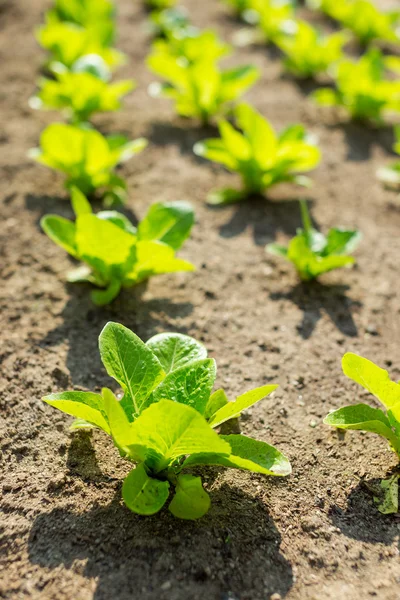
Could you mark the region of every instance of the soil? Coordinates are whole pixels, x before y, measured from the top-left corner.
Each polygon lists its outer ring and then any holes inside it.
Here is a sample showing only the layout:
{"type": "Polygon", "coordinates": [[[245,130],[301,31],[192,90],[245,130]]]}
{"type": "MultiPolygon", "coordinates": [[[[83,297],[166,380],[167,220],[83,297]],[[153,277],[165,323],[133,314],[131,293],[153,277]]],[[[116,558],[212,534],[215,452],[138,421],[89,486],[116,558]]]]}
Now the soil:
{"type": "MultiPolygon", "coordinates": [[[[273,240],[287,240],[299,226],[298,189],[285,185],[273,191],[267,199],[215,210],[203,202],[209,189],[234,183],[234,176],[192,155],[192,144],[214,132],[177,117],[168,101],[148,98],[147,85],[154,79],[143,64],[151,42],[145,28],[146,16],[139,0],[119,0],[119,45],[130,57],[120,76],[133,76],[139,84],[119,113],[96,118],[96,125],[104,132],[123,132],[132,137],[147,136],[150,148],[122,167],[130,189],[126,213],[139,219],[154,200],[189,199],[195,208],[198,223],[180,255],[198,265],[198,272],[157,277],[143,287],[125,292],[108,308],[98,309],[91,304],[88,286],[64,284],[70,261],[40,230],[39,217],[49,212],[73,216],[60,176],[29,161],[25,153],[37,143],[42,127],[60,117],[56,113],[32,112],[27,105],[44,57],[33,37],[33,29],[42,21],[46,3],[41,0],[0,0],[0,101],[0,198],[2,203],[1,250],[1,325],[0,436],[1,444],[0,597],[8,599],[106,600],[199,600],[306,600],[363,599],[396,600],[400,597],[399,518],[380,515],[363,480],[384,477],[397,463],[383,439],[356,431],[341,435],[321,423],[327,411],[358,400],[374,401],[342,375],[340,361],[345,350],[357,352],[388,368],[394,379],[400,379],[400,327],[398,293],[400,244],[400,204],[395,193],[382,189],[374,174],[378,167],[392,160],[393,129],[375,130],[341,120],[334,112],[317,109],[306,96],[311,87],[284,77],[277,54],[258,45],[237,50],[230,64],[254,63],[262,69],[261,80],[246,97],[279,128],[302,121],[319,139],[324,159],[314,175],[315,185],[307,194],[315,222],[324,230],[335,225],[356,226],[364,233],[355,268],[325,275],[318,284],[301,285],[290,265],[265,254],[264,245],[273,240]],[[121,502],[121,480],[128,469],[104,434],[68,433],[69,418],[42,403],[42,395],[71,388],[93,390],[112,384],[100,362],[96,337],[108,319],[122,322],[145,340],[159,331],[183,331],[203,341],[219,364],[218,382],[231,396],[267,382],[281,383],[277,393],[247,412],[241,420],[241,431],[277,445],[293,462],[293,475],[283,481],[229,470],[204,470],[205,484],[213,499],[210,513],[198,522],[176,521],[167,510],[149,519],[132,514],[121,502]]],[[[223,2],[215,0],[185,0],[194,24],[215,27],[227,41],[240,29],[223,2]]]]}

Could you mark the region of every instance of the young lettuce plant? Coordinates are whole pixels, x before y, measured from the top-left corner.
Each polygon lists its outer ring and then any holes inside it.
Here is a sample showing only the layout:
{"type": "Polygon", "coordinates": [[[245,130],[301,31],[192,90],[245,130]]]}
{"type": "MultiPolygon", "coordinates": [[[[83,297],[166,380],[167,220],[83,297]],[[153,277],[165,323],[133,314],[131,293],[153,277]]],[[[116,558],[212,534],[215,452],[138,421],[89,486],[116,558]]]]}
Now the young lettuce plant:
{"type": "Polygon", "coordinates": [[[102,194],[105,204],[109,205],[121,203],[125,200],[126,192],[126,182],[114,172],[116,166],[126,161],[143,150],[147,144],[147,140],[140,138],[130,142],[123,136],[117,135],[105,137],[99,132],[87,127],[56,123],[48,126],[43,132],[40,139],[40,148],[31,149],[29,156],[41,164],[66,174],[65,188],[75,187],[88,197],[98,192],[102,194]]]}
{"type": "Polygon", "coordinates": [[[191,25],[186,11],[181,8],[173,8],[161,10],[155,10],[150,13],[150,30],[153,36],[157,38],[172,39],[181,39],[185,37],[194,37],[198,31],[195,27],[191,25]]]}
{"type": "MultiPolygon", "coordinates": [[[[395,452],[400,460],[400,384],[391,381],[387,371],[378,367],[371,361],[352,353],[346,353],[342,360],[343,373],[377,398],[386,410],[373,408],[366,404],[362,403],[349,406],[333,411],[324,419],[325,423],[337,428],[347,430],[361,430],[376,433],[388,441],[391,449],[395,452]]],[[[385,513],[398,512],[398,483],[399,475],[395,474],[392,478],[381,483],[381,493],[383,500],[378,509],[385,513]]]]}
{"type": "Polygon", "coordinates": [[[219,435],[214,429],[265,397],[276,389],[277,385],[269,385],[246,392],[233,401],[228,400],[223,390],[212,391],[216,376],[216,363],[208,357],[204,346],[191,337],[175,333],[157,334],[145,344],[133,332],[119,324],[111,322],[105,326],[99,337],[100,354],[107,372],[122,387],[124,394],[121,400],[117,400],[114,394],[105,387],[100,395],[89,392],[69,391],[43,397],[45,402],[78,419],[72,427],[97,427],[109,434],[122,457],[136,464],[124,480],[122,494],[125,503],[130,510],[141,515],[156,514],[168,501],[171,487],[176,489],[168,508],[174,516],[183,519],[196,519],[202,517],[210,508],[210,499],[202,485],[201,478],[186,472],[196,466],[215,465],[246,470],[267,475],[283,476],[290,475],[291,467],[287,458],[271,445],[242,435],[219,435]]]}
{"type": "Polygon", "coordinates": [[[68,70],[73,70],[76,63],[84,57],[97,56],[105,63],[110,70],[113,70],[125,62],[125,55],[116,49],[108,46],[105,39],[107,35],[102,32],[101,25],[93,26],[85,28],[70,22],[57,22],[48,20],[46,24],[39,28],[36,33],[37,40],[41,47],[50,53],[50,58],[48,62],[48,69],[52,72],[58,72],[68,70]]]}
{"type": "Polygon", "coordinates": [[[247,20],[257,25],[262,37],[266,42],[275,44],[280,40],[283,35],[290,35],[294,33],[296,29],[296,22],[294,8],[294,4],[292,0],[248,0],[247,20]]]}
{"type": "Polygon", "coordinates": [[[115,33],[115,8],[114,3],[109,0],[55,0],[52,9],[47,12],[45,17],[51,22],[67,22],[74,23],[83,27],[91,27],[95,26],[101,28],[101,36],[106,45],[111,45],[114,39],[115,33]]]}
{"type": "Polygon", "coordinates": [[[109,83],[88,72],[75,73],[71,72],[57,74],[55,79],[42,78],[39,83],[39,91],[30,101],[30,106],[35,109],[61,110],[66,112],[68,118],[71,122],[76,124],[89,121],[93,114],[97,112],[116,111],[121,108],[121,98],[134,89],[135,83],[131,80],[126,80],[113,83],[109,83]]]}
{"type": "MultiPolygon", "coordinates": [[[[387,167],[383,167],[378,169],[377,174],[378,178],[388,187],[394,189],[400,189],[400,161],[396,161],[387,167]]],[[[393,147],[395,152],[400,155],[400,127],[399,125],[394,128],[396,140],[396,142],[393,147]]]]}
{"type": "Polygon", "coordinates": [[[329,35],[323,35],[316,29],[305,21],[296,21],[296,27],[293,35],[282,35],[276,39],[276,43],[285,55],[284,64],[285,68],[291,73],[297,77],[304,78],[311,78],[321,74],[325,74],[333,64],[343,58],[343,46],[348,40],[348,35],[344,32],[340,32],[329,35]]]}
{"type": "Polygon", "coordinates": [[[396,27],[399,23],[400,17],[400,10],[383,13],[368,0],[309,0],[309,4],[314,8],[318,8],[345,27],[352,31],[362,45],[367,45],[376,40],[378,41],[399,42],[400,38],[399,31],[396,27]]]}
{"type": "Polygon", "coordinates": [[[234,112],[237,126],[241,129],[243,133],[238,132],[227,120],[222,120],[219,124],[220,138],[213,138],[205,140],[195,145],[194,151],[197,155],[222,164],[230,171],[239,173],[243,183],[243,190],[236,190],[228,188],[212,192],[207,199],[210,204],[227,204],[240,201],[252,195],[260,195],[272,186],[282,182],[293,182],[303,185],[309,185],[309,179],[298,174],[313,169],[320,162],[320,151],[307,136],[304,128],[300,125],[290,126],[277,136],[268,121],[253,108],[246,104],[241,104],[235,108],[234,112]]]}
{"type": "Polygon", "coordinates": [[[270,253],[284,258],[294,265],[301,280],[308,281],[316,279],[319,275],[332,270],[354,264],[355,260],[350,254],[359,242],[361,236],[357,230],[348,230],[340,228],[331,228],[326,236],[314,229],[312,225],[306,202],[300,201],[303,224],[303,228],[299,228],[296,235],[290,242],[288,247],[275,243],[267,245],[266,250],[270,253]]]}
{"type": "Polygon", "coordinates": [[[342,60],[336,67],[335,79],[336,89],[322,88],[313,93],[313,97],[320,104],[324,106],[337,106],[345,108],[352,118],[364,121],[369,121],[380,126],[384,121],[384,112],[390,110],[398,111],[400,107],[400,82],[385,79],[385,64],[381,52],[373,48],[356,62],[349,60],[342,60]]]}
{"type": "Polygon", "coordinates": [[[93,302],[97,305],[109,304],[119,293],[122,288],[129,288],[157,274],[194,270],[194,265],[175,256],[176,252],[182,245],[189,235],[194,222],[194,213],[189,205],[182,202],[153,204],[137,228],[122,214],[115,211],[103,211],[93,215],[89,202],[76,187],[72,192],[72,202],[76,218],[76,223],[55,215],[47,215],[40,220],[42,228],[49,238],[76,259],[86,264],[68,274],[68,282],[88,282],[102,289],[93,291],[91,295],[93,302]]]}
{"type": "Polygon", "coordinates": [[[252,66],[242,66],[222,71],[217,64],[217,60],[229,51],[229,47],[219,41],[213,32],[204,32],[194,37],[187,37],[171,42],[159,41],[154,44],[152,53],[148,59],[148,65],[153,72],[163,78],[165,82],[161,84],[153,84],[150,89],[150,93],[155,96],[162,96],[173,99],[176,111],[181,116],[198,118],[204,124],[208,123],[213,116],[220,115],[226,112],[231,104],[251,86],[259,77],[259,70],[252,66]]]}

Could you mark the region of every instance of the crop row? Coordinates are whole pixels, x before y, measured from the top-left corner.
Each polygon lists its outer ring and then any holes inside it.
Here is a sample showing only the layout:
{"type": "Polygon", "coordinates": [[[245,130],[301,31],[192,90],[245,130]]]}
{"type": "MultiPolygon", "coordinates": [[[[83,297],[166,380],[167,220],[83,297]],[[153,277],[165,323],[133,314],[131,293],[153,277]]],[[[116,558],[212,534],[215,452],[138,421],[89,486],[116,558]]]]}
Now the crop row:
{"type": "MultiPolygon", "coordinates": [[[[52,124],[41,134],[40,147],[29,152],[39,163],[64,173],[76,221],[49,214],[40,221],[45,234],[83,265],[68,275],[69,282],[88,282],[96,287],[91,296],[96,305],[108,304],[124,289],[158,274],[194,270],[194,265],[176,256],[195,223],[193,210],[186,202],[154,203],[137,227],[114,208],[126,200],[126,183],[116,172],[116,166],[146,148],[146,139],[129,140],[121,135],[102,135],[89,121],[96,112],[119,110],[122,97],[134,88],[134,81],[112,82],[113,71],[126,59],[113,45],[115,38],[115,12],[111,0],[56,0],[36,38],[47,53],[46,76],[39,81],[38,91],[31,101],[31,107],[62,110],[69,122],[52,124]],[[96,195],[102,197],[106,209],[94,214],[90,201],[96,195]]],[[[213,391],[217,367],[202,344],[182,334],[159,334],[145,343],[119,323],[108,323],[100,335],[100,354],[106,369],[124,391],[120,401],[109,388],[100,393],[69,391],[44,397],[44,401],[76,418],[72,429],[98,427],[110,435],[121,456],[137,465],[124,480],[122,494],[128,508],[140,514],[153,514],[161,509],[169,498],[171,485],[176,490],[168,508],[177,518],[196,519],[206,513],[211,502],[198,477],[184,471],[198,465],[210,464],[249,470],[267,475],[286,476],[292,471],[288,459],[273,446],[242,435],[220,435],[214,430],[275,390],[277,385],[262,386],[230,401],[223,390],[213,391]]],[[[150,94],[172,99],[177,114],[206,123],[216,119],[220,137],[197,142],[193,152],[240,175],[243,188],[212,191],[207,201],[215,205],[247,200],[284,181],[308,187],[311,178],[304,175],[320,163],[320,150],[301,124],[293,124],[277,134],[265,117],[239,98],[260,76],[254,65],[222,69],[218,62],[232,50],[213,31],[194,28],[183,13],[173,7],[171,0],[148,0],[147,5],[157,9],[150,17],[155,38],[147,64],[163,81],[151,86],[150,94]]],[[[379,125],[387,111],[400,111],[400,84],[386,77],[386,69],[398,69],[398,57],[386,57],[374,47],[356,62],[344,57],[343,47],[350,38],[345,31],[323,37],[310,24],[295,18],[293,5],[269,0],[230,0],[240,14],[258,27],[264,37],[283,51],[287,70],[299,77],[332,76],[336,88],[319,89],[315,94],[316,101],[344,106],[353,118],[368,119],[379,125]]],[[[389,380],[388,373],[367,360],[351,353],[343,357],[343,372],[381,400],[386,412],[360,404],[330,413],[324,422],[339,428],[371,430],[385,438],[400,458],[400,385],[389,380]]],[[[293,263],[301,279],[307,281],[333,269],[353,264],[351,253],[360,239],[359,231],[334,228],[324,235],[313,228],[306,203],[301,201],[302,226],[287,247],[271,243],[266,250],[293,263]]],[[[356,26],[344,12],[345,2],[334,2],[344,10],[330,15],[352,28],[363,44],[375,39],[397,41],[391,17],[365,9],[365,23],[356,26]]],[[[382,484],[385,495],[380,507],[383,512],[397,511],[398,474],[382,484]]],[[[393,183],[400,172],[397,165],[382,174],[393,183]]],[[[321,1],[323,11],[333,10],[333,3],[321,1]]]]}

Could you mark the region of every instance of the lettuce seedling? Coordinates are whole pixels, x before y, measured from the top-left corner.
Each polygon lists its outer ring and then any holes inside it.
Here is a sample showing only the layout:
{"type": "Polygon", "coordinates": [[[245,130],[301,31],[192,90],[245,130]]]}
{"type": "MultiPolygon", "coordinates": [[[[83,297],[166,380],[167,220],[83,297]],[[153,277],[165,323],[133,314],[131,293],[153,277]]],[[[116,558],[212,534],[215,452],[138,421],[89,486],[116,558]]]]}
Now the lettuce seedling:
{"type": "Polygon", "coordinates": [[[357,230],[348,230],[341,228],[331,228],[326,236],[316,230],[312,226],[306,202],[300,201],[303,224],[303,228],[299,228],[296,235],[290,242],[288,247],[275,243],[267,245],[266,250],[272,254],[282,257],[293,263],[300,278],[304,281],[309,281],[315,279],[320,275],[326,272],[353,264],[356,260],[349,255],[359,242],[361,235],[357,230]]]}
{"type": "Polygon", "coordinates": [[[267,43],[277,43],[283,35],[295,33],[296,28],[296,24],[294,8],[294,4],[292,0],[249,0],[248,13],[248,20],[257,25],[263,37],[267,43]]]}
{"type": "Polygon", "coordinates": [[[176,252],[182,245],[189,235],[194,222],[194,214],[191,206],[183,202],[153,204],[137,228],[122,214],[115,211],[103,211],[93,215],[89,202],[76,187],[72,191],[72,202],[76,217],[76,223],[55,215],[47,215],[41,219],[41,226],[47,235],[74,258],[86,264],[68,274],[68,282],[88,282],[102,289],[91,292],[94,304],[103,305],[110,303],[119,293],[122,288],[129,288],[157,274],[194,270],[194,265],[175,256],[176,252]]]}
{"type": "Polygon", "coordinates": [[[48,126],[43,132],[40,139],[40,148],[35,148],[30,151],[29,156],[41,164],[53,169],[60,171],[66,175],[65,188],[77,187],[84,194],[88,196],[92,195],[96,192],[101,192],[105,203],[109,205],[123,202],[126,194],[126,182],[114,172],[116,166],[126,161],[143,150],[147,144],[147,140],[140,138],[130,142],[123,136],[117,135],[105,137],[99,131],[86,127],[56,123],[48,126]]]}
{"type": "Polygon", "coordinates": [[[323,35],[316,29],[305,21],[296,21],[296,27],[293,35],[282,35],[276,39],[276,43],[285,55],[284,64],[285,68],[291,73],[300,78],[310,78],[320,74],[325,74],[332,65],[343,58],[343,46],[348,40],[348,35],[344,32],[340,32],[329,35],[323,35]]]}
{"type": "Polygon", "coordinates": [[[45,17],[52,22],[67,22],[74,23],[83,27],[100,27],[103,42],[107,45],[111,45],[114,39],[115,33],[115,8],[114,3],[109,0],[55,0],[52,9],[47,12],[45,17]]]}
{"type": "Polygon", "coordinates": [[[170,39],[172,38],[179,39],[186,37],[192,37],[198,33],[198,29],[191,25],[186,10],[173,7],[173,8],[161,10],[155,10],[150,13],[150,25],[151,33],[156,37],[170,39]]]}
{"type": "Polygon", "coordinates": [[[399,110],[400,102],[400,82],[385,80],[385,65],[383,57],[380,51],[376,49],[372,49],[356,62],[349,60],[343,60],[336,66],[335,79],[336,89],[322,88],[313,93],[314,99],[323,106],[339,106],[347,110],[353,119],[369,121],[377,125],[383,124],[384,112],[388,110],[399,110]]]}
{"type": "Polygon", "coordinates": [[[196,117],[204,123],[208,123],[211,117],[225,113],[232,102],[245,92],[259,77],[259,70],[252,66],[242,66],[222,71],[217,65],[217,60],[229,52],[229,47],[219,41],[212,31],[206,31],[198,35],[166,42],[162,40],[155,42],[152,53],[147,61],[151,70],[164,79],[165,83],[151,86],[150,93],[155,96],[163,96],[172,99],[175,103],[175,108],[178,114],[185,117],[196,117]]]}
{"type": "Polygon", "coordinates": [[[70,70],[74,70],[74,64],[80,59],[84,57],[95,55],[100,57],[108,67],[109,69],[113,70],[125,62],[125,55],[116,49],[108,46],[106,42],[107,35],[102,29],[102,24],[90,26],[84,28],[73,23],[48,20],[45,25],[39,28],[36,33],[37,39],[41,47],[48,51],[51,55],[48,63],[48,67],[51,72],[59,72],[66,69],[70,70]]]}
{"type": "Polygon", "coordinates": [[[221,164],[231,171],[239,173],[243,183],[243,190],[223,189],[211,193],[208,199],[209,204],[226,204],[239,201],[252,195],[262,194],[266,190],[272,186],[282,182],[293,182],[303,185],[309,185],[309,179],[298,174],[315,168],[320,160],[320,151],[307,136],[304,128],[300,125],[290,126],[277,136],[268,121],[252,107],[246,104],[240,104],[234,111],[237,126],[241,129],[243,133],[238,132],[227,120],[222,120],[219,124],[220,138],[213,138],[205,140],[195,145],[194,152],[198,155],[221,164]]]}
{"type": "Polygon", "coordinates": [[[313,8],[318,8],[345,27],[352,31],[362,45],[367,45],[375,40],[394,42],[399,42],[400,38],[399,31],[396,27],[399,23],[400,17],[400,10],[383,13],[368,0],[310,0],[309,3],[313,8]]]}
{"type": "MultiPolygon", "coordinates": [[[[345,375],[360,385],[380,401],[385,410],[373,408],[366,404],[362,403],[349,406],[333,411],[324,419],[324,423],[340,429],[351,430],[361,430],[376,433],[388,441],[391,449],[400,457],[400,383],[392,382],[386,370],[380,368],[370,361],[353,353],[346,353],[342,360],[343,371],[345,375]]],[[[394,480],[382,481],[381,486],[384,498],[379,510],[386,513],[398,511],[398,496],[393,493],[394,487],[397,493],[398,474],[394,480]]]]}
{"type": "Polygon", "coordinates": [[[202,485],[201,478],[185,471],[199,465],[215,465],[247,470],[266,475],[285,476],[291,473],[291,466],[287,458],[270,444],[241,435],[218,435],[214,428],[234,417],[238,417],[242,411],[259,401],[276,389],[277,385],[268,385],[246,392],[230,403],[222,389],[212,393],[216,375],[216,362],[208,357],[204,346],[191,337],[175,333],[157,334],[145,344],[133,332],[119,324],[111,322],[105,326],[99,337],[100,354],[107,372],[122,387],[124,395],[119,401],[107,387],[99,394],[88,392],[70,391],[44,396],[43,401],[78,419],[72,428],[89,426],[100,428],[111,436],[121,455],[137,465],[125,478],[122,488],[123,499],[130,510],[141,515],[151,515],[157,513],[169,499],[171,487],[176,489],[168,508],[176,518],[195,519],[202,517],[210,508],[210,499],[202,485]]]}
{"type": "Polygon", "coordinates": [[[94,113],[99,112],[115,111],[121,109],[121,98],[134,89],[135,85],[132,80],[126,80],[113,83],[108,83],[90,73],[81,73],[65,72],[57,75],[55,79],[44,78],[40,80],[38,93],[30,101],[30,106],[35,109],[61,110],[66,112],[68,119],[73,123],[88,122],[94,113]]]}
{"type": "MultiPolygon", "coordinates": [[[[378,169],[377,174],[378,178],[389,188],[398,189],[400,188],[400,161],[396,161],[387,167],[383,167],[378,169]]],[[[400,156],[400,127],[398,124],[394,129],[396,141],[393,147],[394,151],[400,156]]]]}

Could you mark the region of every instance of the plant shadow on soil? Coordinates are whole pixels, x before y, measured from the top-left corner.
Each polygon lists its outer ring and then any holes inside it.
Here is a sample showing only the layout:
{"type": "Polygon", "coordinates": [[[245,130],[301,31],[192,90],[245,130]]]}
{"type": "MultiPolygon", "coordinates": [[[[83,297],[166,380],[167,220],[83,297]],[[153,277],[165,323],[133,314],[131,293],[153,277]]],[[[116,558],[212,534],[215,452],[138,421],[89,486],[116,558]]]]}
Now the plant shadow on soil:
{"type": "MultiPolygon", "coordinates": [[[[373,494],[362,479],[355,488],[349,493],[346,509],[335,506],[330,507],[329,515],[334,525],[347,537],[368,543],[390,545],[397,539],[400,550],[399,527],[399,519],[394,515],[384,515],[380,513],[373,500],[373,494]]],[[[381,480],[377,479],[369,482],[369,485],[379,485],[381,480]]]]}
{"type": "Polygon", "coordinates": [[[343,132],[347,146],[347,153],[346,160],[354,162],[361,162],[371,160],[374,146],[379,146],[383,149],[390,155],[395,155],[393,148],[395,139],[393,127],[386,126],[380,127],[375,127],[369,126],[362,122],[354,121],[343,121],[328,125],[328,129],[335,130],[339,129],[343,132]]]}
{"type": "Polygon", "coordinates": [[[201,164],[210,164],[207,160],[198,156],[193,152],[193,148],[196,143],[211,137],[219,137],[218,128],[212,125],[191,124],[182,119],[176,122],[164,121],[152,122],[145,136],[152,145],[163,147],[174,145],[178,147],[181,155],[187,155],[193,160],[201,164]]]}
{"type": "MultiPolygon", "coordinates": [[[[301,226],[301,215],[298,199],[293,199],[271,200],[261,196],[257,196],[236,205],[229,221],[221,226],[219,232],[222,238],[232,238],[240,235],[250,228],[253,232],[253,238],[256,245],[261,246],[275,241],[277,232],[282,232],[286,235],[295,235],[297,228],[301,226]]],[[[307,202],[310,209],[313,201],[309,198],[304,198],[307,202]]],[[[213,207],[212,210],[222,210],[227,207],[213,207]]]]}
{"type": "Polygon", "coordinates": [[[304,283],[299,283],[287,292],[276,292],[270,294],[270,299],[275,301],[288,300],[294,303],[303,311],[303,315],[301,323],[297,327],[298,333],[304,339],[309,339],[312,335],[316,327],[324,312],[329,316],[339,331],[343,334],[350,337],[355,337],[359,334],[351,310],[360,308],[362,304],[358,301],[353,300],[345,294],[350,287],[346,285],[325,285],[315,281],[304,283]]]}
{"type": "Polygon", "coordinates": [[[86,561],[83,577],[98,579],[93,599],[99,600],[111,598],[129,599],[138,594],[146,600],[164,598],[184,599],[206,597],[220,599],[235,597],[268,597],[275,592],[285,597],[294,582],[291,565],[279,551],[281,537],[265,505],[237,488],[224,484],[212,494],[212,506],[210,513],[197,522],[183,521],[173,518],[166,509],[152,517],[141,517],[132,513],[122,504],[120,486],[108,506],[95,504],[86,514],[60,508],[38,516],[31,528],[28,545],[30,563],[54,570],[61,565],[68,569],[73,568],[74,561],[86,561]]]}
{"type": "MultiPolygon", "coordinates": [[[[68,345],[68,353],[66,361],[66,366],[70,373],[72,384],[93,388],[93,384],[107,383],[99,356],[98,343],[98,337],[101,330],[108,321],[117,321],[135,332],[139,337],[145,341],[160,331],[179,330],[180,333],[187,333],[186,329],[181,326],[168,327],[168,323],[191,314],[194,306],[189,302],[172,302],[167,298],[157,298],[147,299],[143,298],[146,288],[146,281],[133,288],[122,290],[120,294],[112,304],[106,307],[95,307],[90,298],[90,286],[85,284],[66,284],[70,296],[60,314],[62,322],[47,333],[45,337],[38,341],[39,346],[47,349],[58,346],[67,341],[68,345]]],[[[65,387],[68,382],[60,381],[60,385],[65,387]]]]}

